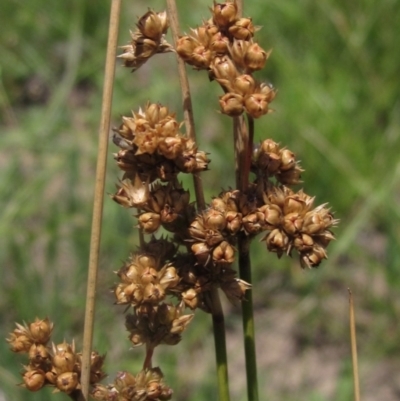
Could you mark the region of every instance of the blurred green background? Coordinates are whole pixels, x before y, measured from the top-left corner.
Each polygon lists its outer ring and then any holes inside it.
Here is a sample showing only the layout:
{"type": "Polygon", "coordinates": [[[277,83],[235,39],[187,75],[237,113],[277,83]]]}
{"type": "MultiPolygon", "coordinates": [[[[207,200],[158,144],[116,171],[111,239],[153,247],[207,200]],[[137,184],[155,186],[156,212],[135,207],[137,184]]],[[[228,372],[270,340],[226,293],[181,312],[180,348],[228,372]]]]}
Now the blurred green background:
{"type": "MultiPolygon", "coordinates": [[[[270,137],[293,150],[302,163],[305,192],[317,196],[317,204],[329,202],[340,221],[336,242],[329,247],[329,258],[318,270],[302,271],[296,258],[278,260],[259,243],[253,244],[257,343],[261,400],[295,400],[328,401],[353,399],[348,321],[348,286],[355,295],[362,400],[398,400],[400,392],[400,332],[398,323],[400,308],[400,206],[400,125],[399,70],[400,1],[392,0],[370,1],[323,0],[245,1],[245,16],[252,16],[254,24],[264,26],[256,37],[264,48],[274,48],[266,69],[258,74],[259,79],[272,82],[280,92],[273,104],[276,113],[256,121],[256,140],[270,137]]],[[[75,339],[81,347],[90,227],[103,73],[108,25],[109,2],[96,0],[46,1],[5,0],[0,3],[0,166],[0,259],[2,275],[0,286],[0,336],[3,340],[14,327],[14,322],[48,316],[56,323],[54,341],[75,339]]],[[[105,203],[98,300],[94,347],[107,354],[106,368],[111,380],[119,369],[139,370],[143,361],[143,349],[129,350],[122,309],[113,305],[114,299],[109,290],[114,281],[114,273],[138,243],[132,214],[106,198],[105,203]]],[[[210,318],[200,311],[180,345],[159,350],[156,359],[175,391],[174,400],[200,401],[217,398],[210,318]]],[[[209,198],[234,183],[230,119],[217,113],[219,88],[202,73],[189,70],[200,147],[210,153],[211,170],[202,176],[209,198]]],[[[112,116],[113,126],[118,125],[121,117],[149,101],[165,103],[182,118],[179,84],[174,54],[156,56],[134,74],[121,67],[117,68],[112,116]]],[[[11,353],[4,340],[0,341],[0,401],[67,399],[66,395],[52,395],[49,389],[34,395],[16,386],[24,358],[11,353]]],[[[239,309],[226,303],[232,399],[245,401],[245,382],[239,309]]],[[[123,1],[119,44],[129,42],[129,31],[149,6],[160,12],[165,7],[162,1],[123,1]]],[[[208,18],[211,1],[182,1],[178,1],[182,32],[208,18]]],[[[119,174],[111,159],[115,147],[111,143],[106,192],[112,193],[119,174]]]]}

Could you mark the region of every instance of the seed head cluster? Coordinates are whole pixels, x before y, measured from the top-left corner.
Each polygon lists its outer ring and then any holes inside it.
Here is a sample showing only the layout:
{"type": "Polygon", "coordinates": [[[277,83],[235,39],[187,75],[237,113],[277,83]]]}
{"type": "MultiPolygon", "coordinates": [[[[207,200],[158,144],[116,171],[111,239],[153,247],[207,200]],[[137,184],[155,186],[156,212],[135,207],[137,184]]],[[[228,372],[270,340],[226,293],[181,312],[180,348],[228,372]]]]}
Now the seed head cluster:
{"type": "Polygon", "coordinates": [[[130,373],[125,371],[118,372],[115,382],[106,386],[97,384],[91,394],[94,399],[104,401],[125,401],[129,400],[136,401],[154,401],[158,400],[160,401],[169,400],[172,395],[172,390],[164,383],[162,371],[158,368],[152,368],[147,370],[143,370],[136,375],[130,373]]]}
{"type": "MultiPolygon", "coordinates": [[[[74,341],[71,345],[65,341],[63,343],[48,345],[51,338],[53,327],[53,323],[48,318],[42,319],[35,318],[35,321],[27,325],[16,324],[16,327],[7,340],[12,351],[18,353],[26,353],[29,359],[28,365],[25,365],[22,373],[23,381],[21,385],[31,391],[37,391],[46,386],[54,387],[55,392],[61,391],[67,394],[71,394],[80,390],[81,362],[81,353],[76,352],[74,341]]],[[[102,369],[103,362],[105,357],[93,351],[91,355],[91,361],[90,384],[94,384],[100,381],[106,376],[102,369]]]]}
{"type": "Polygon", "coordinates": [[[133,33],[131,30],[131,40],[130,44],[120,47],[123,49],[123,53],[117,57],[121,58],[124,62],[124,66],[129,67],[134,71],[136,70],[155,54],[160,53],[164,53],[173,51],[173,47],[165,40],[165,35],[168,29],[168,21],[166,11],[157,13],[152,10],[150,10],[140,18],[137,24],[137,29],[133,33]]]}
{"type": "Polygon", "coordinates": [[[192,65],[195,69],[208,71],[210,79],[216,80],[221,86],[225,93],[219,100],[221,112],[230,116],[237,116],[245,112],[257,119],[270,111],[269,105],[275,97],[276,92],[271,85],[257,81],[252,75],[253,72],[260,70],[264,67],[271,52],[263,49],[253,39],[255,32],[260,28],[253,25],[251,18],[238,18],[238,9],[236,1],[227,1],[223,3],[215,3],[211,9],[212,17],[196,28],[191,30],[191,34],[180,37],[176,47],[177,52],[187,64],[192,65]]]}

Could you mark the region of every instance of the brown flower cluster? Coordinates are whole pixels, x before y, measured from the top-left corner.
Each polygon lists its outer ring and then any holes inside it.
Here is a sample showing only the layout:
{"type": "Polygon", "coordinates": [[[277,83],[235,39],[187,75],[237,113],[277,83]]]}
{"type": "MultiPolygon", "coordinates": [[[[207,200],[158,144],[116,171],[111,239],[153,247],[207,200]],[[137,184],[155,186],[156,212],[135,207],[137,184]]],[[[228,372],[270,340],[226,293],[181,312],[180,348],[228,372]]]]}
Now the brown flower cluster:
{"type": "MultiPolygon", "coordinates": [[[[64,341],[63,343],[57,344],[52,343],[51,349],[48,345],[53,328],[53,323],[48,318],[42,319],[35,318],[35,321],[27,325],[16,324],[16,329],[12,332],[7,340],[13,352],[28,354],[29,362],[24,368],[22,386],[31,391],[37,391],[46,386],[53,386],[55,391],[59,391],[69,394],[80,390],[81,360],[81,353],[76,353],[74,342],[71,345],[64,341]]],[[[91,355],[91,367],[90,382],[92,385],[102,380],[105,376],[102,367],[105,356],[101,356],[97,352],[93,351],[91,355]]]]}
{"type": "MultiPolygon", "coordinates": [[[[144,109],[139,109],[138,113],[133,113],[133,117],[122,117],[123,123],[118,129],[114,129],[114,143],[122,149],[115,156],[118,166],[125,172],[124,177],[134,181],[136,174],[140,176],[141,182],[152,182],[158,179],[165,181],[173,181],[179,172],[194,173],[206,170],[209,162],[205,152],[199,151],[194,141],[184,136],[179,130],[181,126],[175,119],[175,115],[170,113],[167,107],[154,103],[148,103],[144,109]]],[[[141,196],[139,201],[134,202],[132,206],[139,206],[147,192],[140,192],[141,196]]],[[[130,207],[129,203],[124,205],[130,207]]]]}
{"type": "Polygon", "coordinates": [[[125,401],[130,400],[137,401],[153,401],[157,400],[162,401],[171,399],[172,394],[172,390],[164,383],[162,371],[158,368],[152,368],[147,370],[143,370],[135,376],[128,372],[124,371],[118,373],[113,384],[110,384],[106,386],[100,385],[96,385],[91,394],[94,399],[102,401],[125,401]]]}
{"type": "Polygon", "coordinates": [[[228,1],[219,4],[214,1],[214,5],[211,11],[213,16],[196,29],[191,29],[192,34],[180,37],[176,47],[176,51],[186,63],[200,70],[208,70],[210,78],[215,80],[223,87],[225,94],[219,100],[222,113],[232,116],[237,116],[245,112],[255,118],[259,118],[270,111],[269,106],[277,93],[271,85],[256,81],[251,74],[255,71],[260,70],[264,67],[270,54],[253,41],[253,37],[258,28],[253,25],[251,18],[239,18],[236,1],[228,1]]]}
{"type": "Polygon", "coordinates": [[[123,53],[117,57],[121,58],[124,62],[124,66],[129,67],[136,70],[146,62],[152,56],[157,53],[164,53],[173,51],[172,47],[165,39],[165,35],[168,29],[168,21],[166,11],[157,13],[150,9],[147,13],[140,18],[137,24],[138,29],[134,32],[131,32],[131,43],[121,47],[123,49],[123,53]]]}
{"type": "Polygon", "coordinates": [[[271,139],[266,139],[259,144],[255,149],[253,153],[252,170],[256,175],[258,181],[265,180],[275,177],[278,182],[285,185],[295,185],[300,183],[301,174],[304,170],[300,166],[293,152],[286,148],[281,148],[278,143],[277,143],[271,139]]]}
{"type": "Polygon", "coordinates": [[[264,237],[268,250],[277,253],[279,258],[284,254],[291,255],[294,248],[299,252],[301,267],[317,267],[323,259],[327,258],[326,247],[334,237],[330,229],[337,224],[330,210],[323,205],[314,207],[314,199],[301,190],[296,193],[286,185],[294,185],[300,182],[301,169],[293,152],[286,148],[282,148],[274,141],[267,139],[255,148],[253,158],[252,169],[256,176],[256,180],[244,194],[238,190],[225,191],[211,201],[210,207],[196,218],[188,229],[193,243],[191,248],[196,257],[198,263],[204,266],[213,265],[228,265],[234,262],[235,254],[234,246],[237,233],[243,231],[249,236],[254,236],[262,232],[267,232],[264,237]]]}

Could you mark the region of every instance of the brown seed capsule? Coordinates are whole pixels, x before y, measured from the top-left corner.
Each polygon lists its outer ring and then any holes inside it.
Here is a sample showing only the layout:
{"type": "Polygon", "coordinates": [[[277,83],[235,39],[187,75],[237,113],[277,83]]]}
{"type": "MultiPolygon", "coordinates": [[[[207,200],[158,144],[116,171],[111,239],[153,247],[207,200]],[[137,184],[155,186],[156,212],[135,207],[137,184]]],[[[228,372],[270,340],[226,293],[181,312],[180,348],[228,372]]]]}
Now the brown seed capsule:
{"type": "Polygon", "coordinates": [[[257,234],[263,230],[263,218],[262,220],[263,215],[262,213],[258,214],[260,213],[253,212],[243,217],[242,221],[244,229],[245,229],[246,233],[253,235],[257,234]]]}
{"type": "Polygon", "coordinates": [[[222,264],[230,264],[234,262],[234,257],[235,253],[234,248],[226,241],[222,241],[219,245],[215,247],[212,253],[212,258],[215,263],[222,264]]]}
{"type": "Polygon", "coordinates": [[[316,267],[320,264],[323,259],[327,259],[327,254],[325,250],[321,247],[315,244],[311,251],[305,252],[300,253],[300,259],[301,267],[304,268],[309,268],[316,267]]]}
{"type": "Polygon", "coordinates": [[[273,229],[277,227],[281,224],[282,214],[281,208],[279,206],[272,204],[267,204],[258,209],[260,213],[264,214],[263,215],[265,227],[267,229],[273,229]]]}
{"type": "Polygon", "coordinates": [[[159,283],[163,288],[164,289],[174,288],[179,283],[180,279],[179,275],[177,273],[176,268],[172,266],[168,266],[165,270],[163,269],[159,274],[159,283]]]}
{"type": "Polygon", "coordinates": [[[23,378],[24,386],[29,390],[34,392],[39,390],[44,386],[45,380],[45,374],[43,370],[39,369],[35,369],[28,368],[28,370],[24,373],[23,378]]]}
{"type": "Polygon", "coordinates": [[[149,303],[152,304],[156,304],[163,300],[165,296],[165,292],[163,288],[160,284],[156,284],[150,283],[145,286],[143,293],[143,302],[149,303]]]}
{"type": "Polygon", "coordinates": [[[255,28],[252,22],[252,18],[241,18],[237,20],[229,27],[229,32],[235,39],[240,40],[249,40],[253,37],[255,32],[255,28]]]}
{"type": "Polygon", "coordinates": [[[153,10],[150,10],[140,18],[137,24],[138,28],[143,35],[144,36],[152,39],[156,41],[159,41],[163,32],[163,26],[162,21],[159,17],[153,10]]]}
{"type": "Polygon", "coordinates": [[[284,171],[288,170],[294,167],[296,164],[295,154],[289,150],[287,149],[283,149],[281,153],[281,164],[280,169],[284,171]]]}
{"type": "Polygon", "coordinates": [[[210,258],[211,249],[208,245],[202,242],[199,242],[194,244],[190,247],[197,260],[199,264],[205,265],[209,262],[210,258]]]}
{"type": "Polygon", "coordinates": [[[276,177],[279,182],[285,185],[295,185],[301,183],[301,174],[303,170],[296,166],[295,168],[285,171],[276,174],[276,177]]]}
{"type": "Polygon", "coordinates": [[[140,215],[138,220],[140,228],[146,233],[149,234],[153,233],[159,229],[161,223],[161,219],[160,214],[152,213],[153,212],[148,212],[140,215]]]}
{"type": "Polygon", "coordinates": [[[187,327],[193,318],[195,316],[192,314],[190,315],[183,315],[176,319],[172,322],[172,326],[170,330],[170,333],[175,334],[181,334],[187,327]]]}
{"type": "Polygon", "coordinates": [[[227,225],[226,226],[227,231],[232,235],[235,235],[242,227],[242,214],[234,211],[227,211],[225,216],[226,218],[227,225]]]}
{"type": "Polygon", "coordinates": [[[242,96],[246,96],[251,94],[254,93],[256,87],[256,83],[254,79],[251,75],[246,74],[236,77],[233,83],[233,87],[235,92],[241,94],[242,96]]]}
{"type": "Polygon", "coordinates": [[[191,58],[195,48],[199,46],[199,42],[195,39],[189,36],[183,36],[178,39],[176,47],[176,50],[180,57],[181,57],[186,61],[190,59],[191,58]]]}
{"type": "Polygon", "coordinates": [[[208,229],[214,230],[218,230],[222,231],[225,227],[226,225],[226,221],[224,213],[216,209],[210,208],[203,215],[205,226],[208,229]]]}
{"type": "Polygon", "coordinates": [[[177,136],[173,137],[169,137],[165,138],[161,141],[158,144],[158,150],[160,154],[161,154],[168,159],[173,160],[179,156],[182,152],[184,148],[185,144],[184,138],[177,136]]]}
{"type": "Polygon", "coordinates": [[[310,235],[303,233],[302,233],[294,239],[293,244],[296,249],[300,252],[307,252],[311,250],[314,244],[314,240],[313,239],[310,235]]]}
{"type": "Polygon", "coordinates": [[[56,371],[60,373],[63,372],[69,372],[73,371],[76,359],[76,358],[75,354],[71,351],[61,350],[62,351],[57,350],[54,354],[52,362],[53,366],[58,370],[56,371]]]}
{"type": "Polygon", "coordinates": [[[29,330],[32,338],[34,342],[42,344],[46,344],[49,340],[52,332],[53,327],[53,323],[46,317],[45,319],[40,319],[36,318],[34,322],[29,325],[29,330]]]}
{"type": "Polygon", "coordinates": [[[295,213],[290,213],[284,216],[282,223],[282,227],[285,232],[289,235],[294,235],[299,232],[302,228],[303,224],[303,219],[298,213],[294,212],[295,213]]]}
{"type": "Polygon", "coordinates": [[[247,70],[251,72],[257,71],[263,69],[269,56],[271,52],[267,52],[263,49],[256,43],[252,43],[247,49],[244,60],[247,70]]]}
{"type": "Polygon", "coordinates": [[[256,93],[249,95],[244,98],[244,105],[246,110],[252,117],[257,118],[261,117],[263,115],[267,114],[269,110],[268,107],[267,96],[261,93],[256,93]]]}
{"type": "Polygon", "coordinates": [[[212,72],[215,79],[223,80],[227,80],[228,82],[232,82],[236,77],[239,74],[235,65],[230,57],[226,56],[220,56],[222,57],[216,56],[213,60],[211,67],[212,72]]]}
{"type": "Polygon", "coordinates": [[[25,328],[24,329],[22,325],[20,330],[20,328],[15,329],[6,340],[9,344],[12,352],[21,353],[25,353],[29,352],[30,348],[33,343],[32,339],[25,328]]]}
{"type": "Polygon", "coordinates": [[[210,50],[211,50],[217,54],[224,54],[228,52],[229,40],[229,39],[220,32],[218,32],[211,38],[210,43],[210,50]]]}
{"type": "Polygon", "coordinates": [[[227,1],[224,3],[217,3],[214,1],[214,5],[212,11],[213,21],[218,27],[223,28],[231,24],[235,21],[237,14],[238,9],[236,1],[227,1]]]}
{"type": "Polygon", "coordinates": [[[199,304],[199,295],[198,293],[195,289],[191,288],[186,291],[182,292],[181,296],[186,306],[193,310],[197,308],[199,304]]]}
{"type": "Polygon", "coordinates": [[[201,45],[196,47],[190,57],[187,61],[187,62],[195,67],[195,68],[200,69],[208,69],[210,65],[212,58],[212,54],[210,50],[201,45]]]}
{"type": "Polygon", "coordinates": [[[143,285],[146,285],[150,283],[155,283],[158,274],[156,269],[150,267],[146,267],[143,271],[140,278],[143,285]]]}
{"type": "Polygon", "coordinates": [[[267,247],[269,251],[277,253],[278,257],[281,257],[283,253],[287,251],[289,243],[289,240],[287,236],[282,230],[278,229],[274,229],[265,237],[267,247]]]}
{"type": "Polygon", "coordinates": [[[239,94],[229,92],[219,98],[219,101],[222,113],[231,116],[237,116],[242,114],[244,110],[243,96],[239,94]]]}
{"type": "Polygon", "coordinates": [[[30,363],[36,365],[36,366],[42,364],[49,359],[49,352],[47,348],[44,344],[35,344],[35,343],[30,347],[29,354],[30,363]]]}
{"type": "Polygon", "coordinates": [[[72,372],[71,371],[60,374],[57,378],[56,385],[56,386],[59,390],[66,393],[67,394],[69,394],[77,388],[79,384],[78,376],[76,372],[72,372]]]}
{"type": "Polygon", "coordinates": [[[151,381],[147,384],[146,389],[146,394],[148,399],[151,400],[157,400],[161,394],[162,390],[162,387],[160,383],[156,381],[151,381]]]}

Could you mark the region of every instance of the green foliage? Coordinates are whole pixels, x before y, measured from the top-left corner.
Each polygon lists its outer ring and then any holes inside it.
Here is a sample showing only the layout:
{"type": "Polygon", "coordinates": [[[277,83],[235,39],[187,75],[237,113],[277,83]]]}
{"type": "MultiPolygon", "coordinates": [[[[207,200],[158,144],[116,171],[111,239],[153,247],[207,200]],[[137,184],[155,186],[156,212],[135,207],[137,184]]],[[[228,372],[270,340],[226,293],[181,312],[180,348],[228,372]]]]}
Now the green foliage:
{"type": "MultiPolygon", "coordinates": [[[[400,128],[398,67],[400,63],[397,40],[400,23],[400,7],[393,0],[350,2],[342,0],[317,2],[309,0],[283,2],[272,0],[263,2],[245,2],[245,14],[252,15],[255,25],[264,25],[258,36],[262,47],[274,49],[261,79],[270,81],[280,90],[273,106],[275,113],[256,122],[256,139],[271,137],[294,151],[305,169],[303,186],[307,193],[316,195],[318,203],[329,202],[341,222],[337,233],[338,241],[329,248],[331,258],[317,271],[303,273],[295,259],[276,260],[261,244],[253,244],[255,255],[255,299],[259,310],[278,310],[290,303],[301,327],[296,334],[305,350],[319,341],[342,348],[349,345],[347,323],[347,287],[353,288],[359,320],[359,346],[365,361],[372,361],[378,356],[384,359],[400,351],[398,330],[394,327],[400,306],[398,301],[400,242],[398,197],[400,174],[400,128]]],[[[108,26],[108,2],[87,1],[57,2],[8,0],[0,5],[0,100],[1,128],[0,145],[2,178],[0,182],[0,261],[3,273],[0,302],[0,337],[4,338],[13,327],[13,322],[48,316],[56,322],[55,339],[76,338],[79,348],[81,339],[96,154],[103,70],[108,26]]],[[[138,242],[130,213],[105,199],[99,298],[97,316],[95,346],[108,354],[106,367],[112,377],[118,369],[131,369],[135,362],[130,362],[125,352],[129,346],[123,327],[122,309],[115,307],[107,289],[113,284],[113,273],[138,242]]],[[[220,177],[224,177],[225,188],[234,184],[233,172],[225,160],[231,159],[230,118],[217,114],[219,89],[202,73],[190,70],[197,130],[202,148],[211,153],[211,170],[203,175],[209,199],[220,191],[220,177]]],[[[113,114],[113,125],[118,125],[120,116],[150,100],[166,104],[181,117],[179,86],[173,54],[156,56],[134,74],[121,67],[116,74],[113,114]]],[[[0,386],[7,399],[46,400],[60,395],[28,394],[17,386],[20,359],[10,353],[5,342],[0,341],[0,386]]],[[[169,376],[177,390],[177,399],[200,400],[213,398],[213,359],[197,384],[180,391],[183,375],[169,376]]],[[[178,357],[168,350],[164,357],[173,365],[185,364],[183,355],[212,347],[205,317],[201,328],[192,327],[187,341],[183,340],[178,357]]],[[[347,359],[343,356],[342,371],[337,377],[337,394],[325,396],[301,384],[293,391],[316,400],[349,399],[351,371],[347,359]]],[[[129,42],[129,30],[148,5],[160,10],[160,4],[144,2],[124,2],[119,43],[129,42]]],[[[208,1],[189,2],[181,0],[181,31],[188,31],[201,17],[208,18],[208,1]]],[[[111,145],[107,192],[113,192],[118,173],[111,161],[111,145]]],[[[227,305],[232,326],[232,336],[237,329],[233,308],[227,305]]],[[[230,372],[233,381],[242,371],[230,372]]],[[[293,399],[282,390],[283,399],[293,399]]],[[[261,324],[258,333],[266,329],[261,324]]],[[[335,358],[348,354],[341,352],[335,358]]]]}

